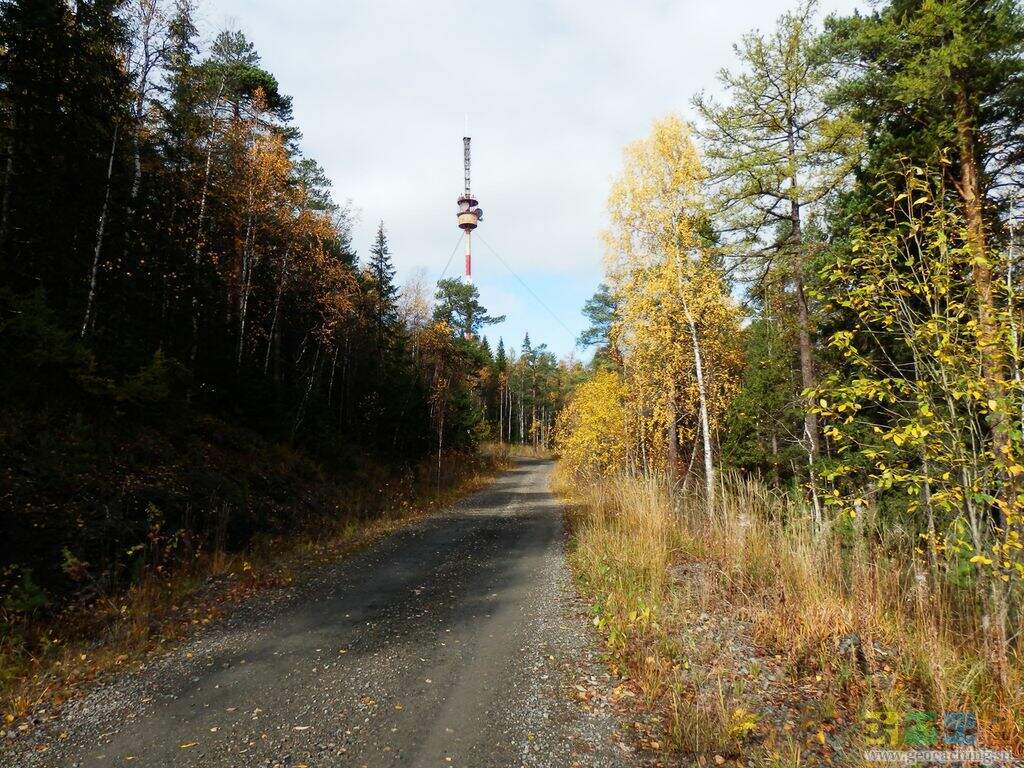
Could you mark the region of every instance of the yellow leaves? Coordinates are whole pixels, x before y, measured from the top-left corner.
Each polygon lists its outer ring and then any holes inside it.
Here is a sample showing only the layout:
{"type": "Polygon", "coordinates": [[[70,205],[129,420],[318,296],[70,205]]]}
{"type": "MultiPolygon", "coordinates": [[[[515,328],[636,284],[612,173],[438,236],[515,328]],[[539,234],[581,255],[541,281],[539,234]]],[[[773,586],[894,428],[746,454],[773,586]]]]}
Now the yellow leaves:
{"type": "Polygon", "coordinates": [[[625,390],[617,372],[600,372],[577,388],[568,404],[558,416],[555,439],[566,468],[578,477],[615,474],[625,466],[627,438],[625,431],[625,390]]]}
{"type": "Polygon", "coordinates": [[[759,718],[757,714],[749,711],[739,706],[732,712],[729,729],[731,735],[740,739],[744,738],[757,729],[759,718]]]}
{"type": "Polygon", "coordinates": [[[971,557],[969,562],[972,564],[980,564],[986,566],[990,565],[994,562],[991,559],[980,554],[978,554],[972,557],[971,557]]]}
{"type": "Polygon", "coordinates": [[[625,272],[657,262],[670,253],[683,253],[696,243],[692,215],[700,206],[699,185],[705,174],[687,125],[677,116],[671,115],[655,122],[649,136],[628,145],[624,151],[623,171],[612,187],[608,200],[610,225],[604,236],[608,252],[609,266],[614,275],[620,268],[625,272]]]}
{"type": "Polygon", "coordinates": [[[740,344],[740,314],[722,288],[720,277],[710,263],[702,259],[667,256],[657,263],[637,268],[622,276],[618,289],[619,306],[614,331],[625,358],[625,395],[629,412],[639,421],[632,430],[650,446],[646,454],[657,462],[664,453],[665,433],[669,420],[674,418],[684,436],[697,433],[700,394],[697,381],[694,348],[694,332],[700,345],[710,426],[714,428],[735,394],[741,361],[740,344]]]}

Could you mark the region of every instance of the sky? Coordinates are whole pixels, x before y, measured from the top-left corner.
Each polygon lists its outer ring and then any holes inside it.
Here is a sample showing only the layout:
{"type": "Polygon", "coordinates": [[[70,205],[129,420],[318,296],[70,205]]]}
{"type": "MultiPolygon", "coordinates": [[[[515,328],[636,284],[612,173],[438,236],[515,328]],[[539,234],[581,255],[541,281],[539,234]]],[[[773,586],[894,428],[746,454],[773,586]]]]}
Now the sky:
{"type": "MultiPolygon", "coordinates": [[[[692,119],[690,99],[701,90],[716,92],[716,72],[734,65],[733,45],[748,30],[767,31],[794,0],[575,0],[519,0],[502,3],[400,0],[201,0],[197,20],[208,38],[224,27],[242,30],[255,45],[264,64],[294,101],[294,120],[302,132],[301,150],[324,166],[338,203],[350,202],[357,213],[353,244],[364,259],[380,221],[384,221],[400,283],[419,272],[432,285],[442,274],[461,234],[456,225],[456,200],[463,188],[462,141],[467,121],[472,139],[472,189],[486,215],[474,234],[473,275],[485,307],[507,320],[486,330],[489,339],[518,349],[527,330],[534,345],[545,342],[556,355],[589,356],[574,341],[586,324],[580,309],[602,279],[605,203],[610,184],[620,169],[623,145],[646,134],[655,119],[673,112],[692,119]]],[[[864,4],[854,0],[821,0],[822,11],[844,13],[864,4]]],[[[462,274],[462,245],[448,267],[448,277],[462,274]]]]}

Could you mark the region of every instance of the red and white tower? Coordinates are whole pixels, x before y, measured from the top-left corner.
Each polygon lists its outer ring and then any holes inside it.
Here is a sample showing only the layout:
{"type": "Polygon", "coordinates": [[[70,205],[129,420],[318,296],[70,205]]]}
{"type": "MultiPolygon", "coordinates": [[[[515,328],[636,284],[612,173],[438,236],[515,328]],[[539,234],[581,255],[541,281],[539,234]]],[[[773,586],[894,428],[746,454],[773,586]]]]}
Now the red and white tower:
{"type": "Polygon", "coordinates": [[[478,202],[472,195],[470,185],[470,137],[466,136],[463,140],[464,148],[464,194],[458,198],[458,225],[466,234],[465,271],[465,278],[467,282],[472,282],[472,233],[483,217],[483,211],[478,207],[478,202]]]}

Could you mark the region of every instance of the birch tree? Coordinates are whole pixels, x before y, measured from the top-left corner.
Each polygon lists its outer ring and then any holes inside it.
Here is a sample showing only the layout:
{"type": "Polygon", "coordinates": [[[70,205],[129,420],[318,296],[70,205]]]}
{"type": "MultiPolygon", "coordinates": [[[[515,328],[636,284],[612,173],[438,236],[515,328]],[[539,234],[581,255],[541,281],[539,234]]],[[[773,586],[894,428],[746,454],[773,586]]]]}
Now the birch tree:
{"type": "Polygon", "coordinates": [[[605,234],[610,282],[618,300],[612,333],[614,344],[623,350],[625,382],[641,442],[643,465],[649,468],[663,466],[674,485],[679,456],[679,435],[694,439],[694,455],[699,441],[708,503],[713,503],[715,482],[713,430],[734,388],[739,322],[739,314],[726,293],[723,278],[710,259],[702,234],[706,213],[701,191],[705,175],[687,126],[676,116],[657,121],[649,136],[626,147],[622,175],[614,182],[609,199],[610,226],[605,234]],[[652,443],[650,452],[645,443],[656,435],[663,435],[664,450],[652,443]]]}

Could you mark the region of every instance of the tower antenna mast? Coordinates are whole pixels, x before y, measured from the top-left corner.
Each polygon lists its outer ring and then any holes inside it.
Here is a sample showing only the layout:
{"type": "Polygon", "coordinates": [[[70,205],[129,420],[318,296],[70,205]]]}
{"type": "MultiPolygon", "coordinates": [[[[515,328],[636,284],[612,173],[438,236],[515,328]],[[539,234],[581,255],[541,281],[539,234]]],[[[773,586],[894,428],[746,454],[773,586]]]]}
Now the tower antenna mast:
{"type": "MultiPolygon", "coordinates": [[[[483,212],[478,206],[478,201],[472,196],[470,178],[470,149],[471,139],[467,134],[463,138],[464,160],[464,193],[458,199],[458,208],[457,219],[459,228],[465,232],[466,245],[465,258],[465,279],[468,284],[472,284],[472,233],[483,217],[483,212]]],[[[467,325],[464,334],[467,339],[471,337],[472,318],[467,316],[466,321],[467,325]]],[[[468,115],[466,133],[468,134],[468,115]]]]}
{"type": "Polygon", "coordinates": [[[471,167],[471,154],[470,150],[471,140],[470,136],[463,136],[464,160],[464,194],[458,198],[458,225],[466,234],[465,271],[465,278],[467,282],[472,283],[472,233],[483,217],[483,212],[478,206],[478,201],[472,196],[470,175],[471,167]]]}

